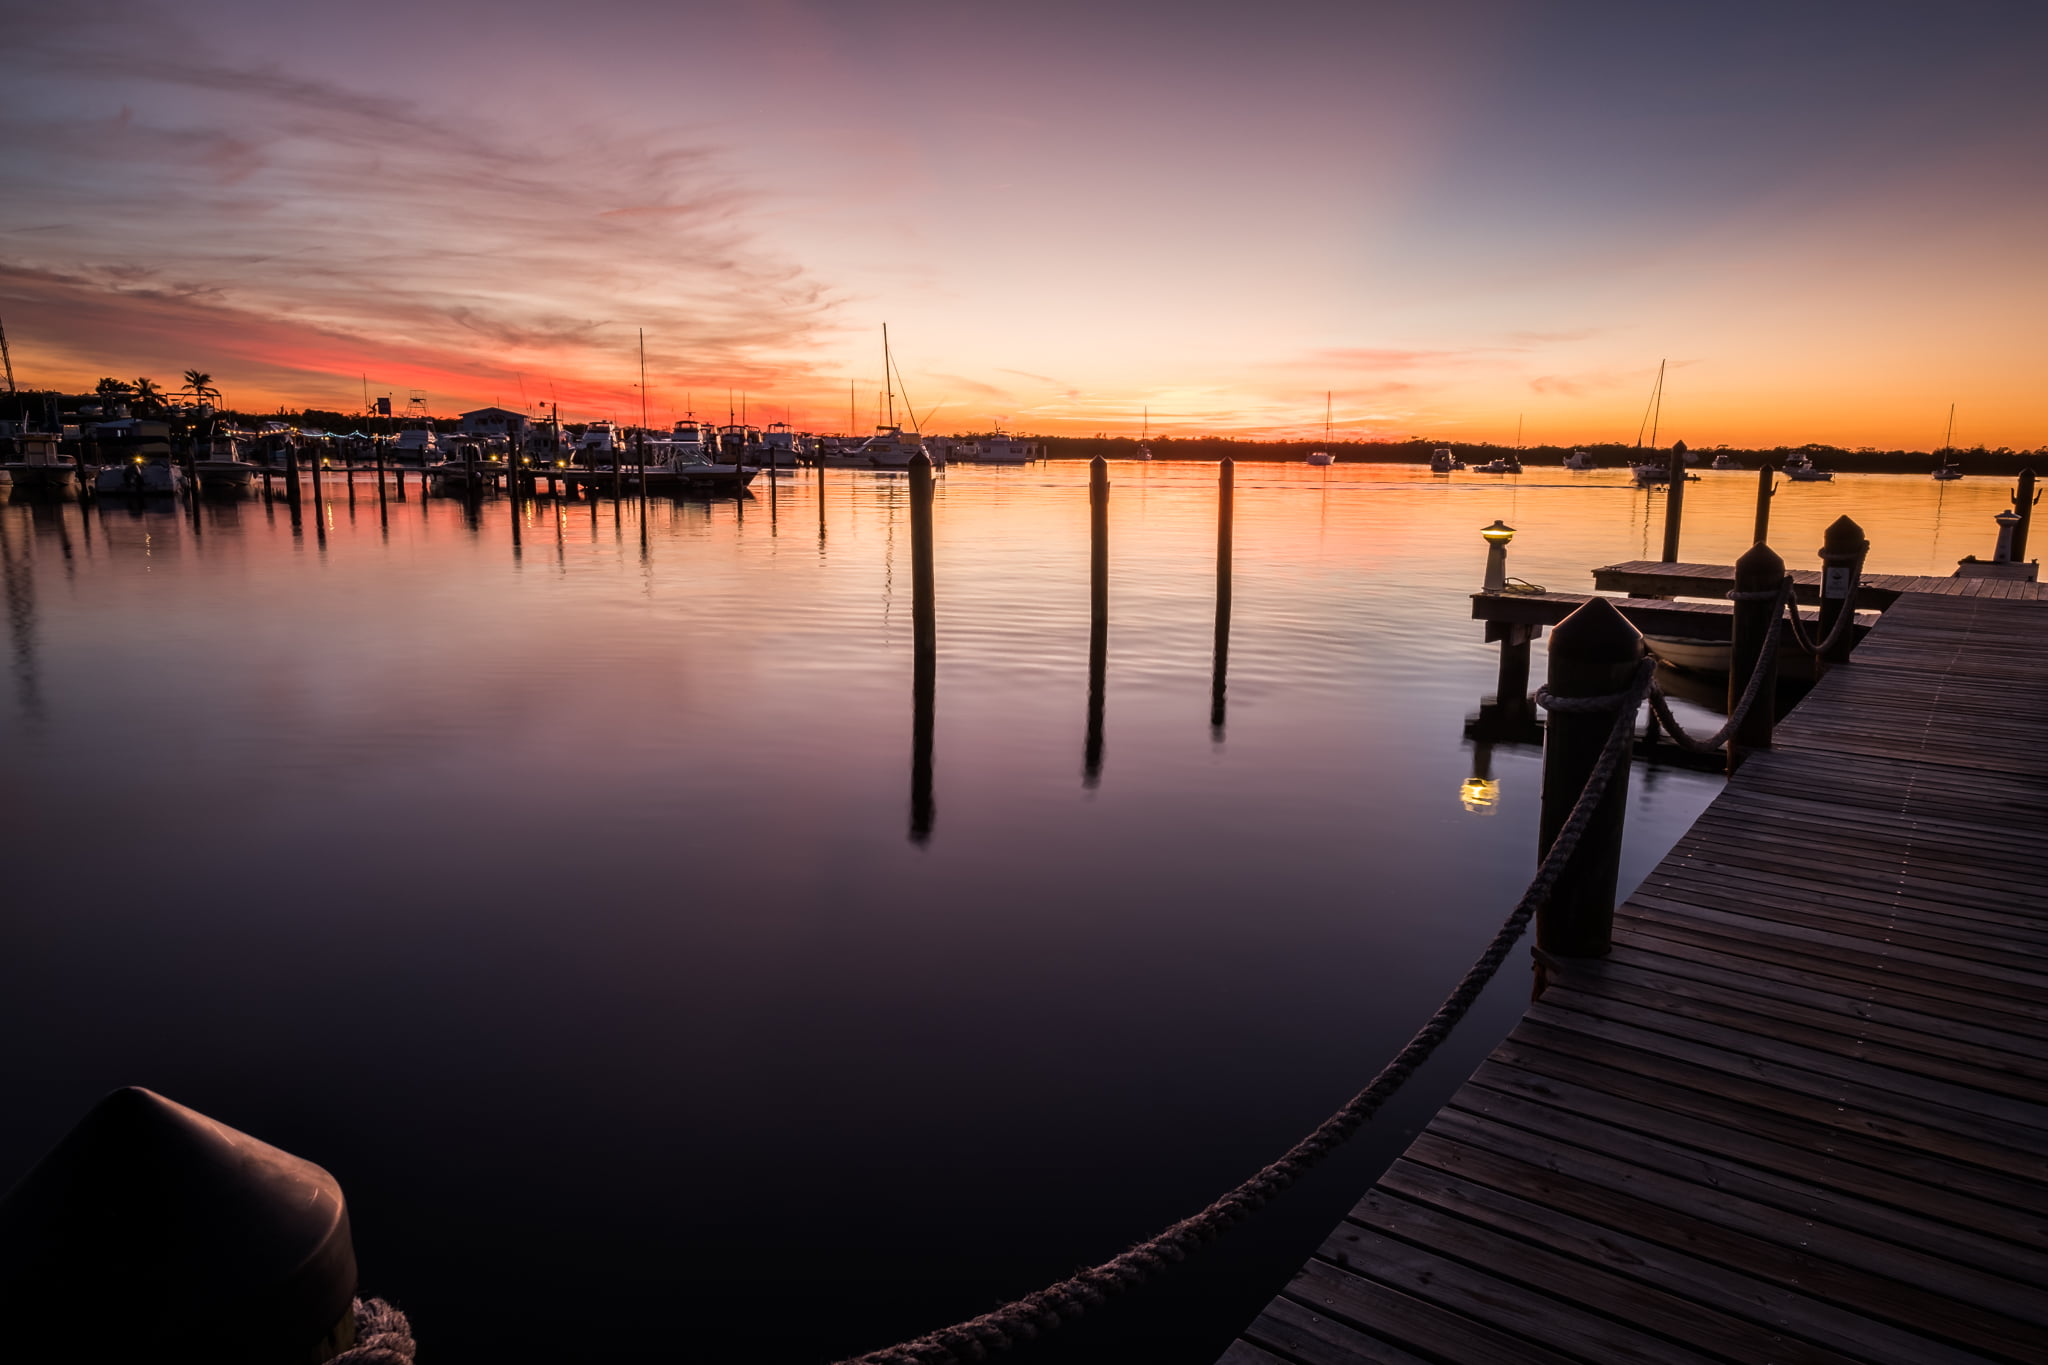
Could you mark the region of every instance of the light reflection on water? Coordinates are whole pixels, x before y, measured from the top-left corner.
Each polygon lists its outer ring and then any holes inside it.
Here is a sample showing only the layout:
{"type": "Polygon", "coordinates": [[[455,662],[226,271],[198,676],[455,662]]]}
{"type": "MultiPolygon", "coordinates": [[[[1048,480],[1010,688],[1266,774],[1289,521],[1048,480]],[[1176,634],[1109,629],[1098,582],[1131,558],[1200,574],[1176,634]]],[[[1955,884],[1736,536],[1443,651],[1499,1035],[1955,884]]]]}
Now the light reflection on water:
{"type": "MultiPolygon", "coordinates": [[[[1533,865],[1537,754],[1501,748],[1481,775],[1460,731],[1494,685],[1494,655],[1468,616],[1489,520],[1516,525],[1512,574],[1583,591],[1590,565],[1657,553],[1663,503],[1612,474],[1436,477],[1402,467],[1238,467],[1227,715],[1211,733],[1216,467],[1116,465],[1101,780],[1087,785],[1088,471],[1079,463],[948,472],[937,497],[937,657],[930,839],[913,842],[909,494],[901,478],[836,470],[739,503],[536,503],[480,509],[330,482],[296,527],[282,501],[169,509],[0,507],[11,669],[4,716],[11,950],[0,959],[2,1181],[13,1178],[104,1089],[140,1082],[329,1166],[350,1190],[367,1289],[400,1299],[438,1361],[674,1355],[799,1361],[881,1344],[1037,1286],[1190,1212],[1281,1150],[1361,1083],[1436,1003],[1518,894],[1533,865]],[[1466,811],[1475,775],[1497,783],[1484,819],[1466,811]]],[[[1497,983],[1445,1059],[1325,1172],[1128,1316],[1073,1331],[1051,1359],[1208,1359],[1516,1015],[1528,985],[1519,965],[1497,983]]],[[[1848,510],[1870,534],[1874,572],[1940,572],[1989,547],[2004,485],[1849,476],[1780,493],[1772,541],[1805,568],[1826,522],[1848,510]]],[[[1640,877],[1715,792],[1715,778],[1637,769],[1624,882],[1640,877]]],[[[1729,562],[1747,542],[1755,476],[1710,474],[1688,491],[1685,558],[1729,562]]]]}

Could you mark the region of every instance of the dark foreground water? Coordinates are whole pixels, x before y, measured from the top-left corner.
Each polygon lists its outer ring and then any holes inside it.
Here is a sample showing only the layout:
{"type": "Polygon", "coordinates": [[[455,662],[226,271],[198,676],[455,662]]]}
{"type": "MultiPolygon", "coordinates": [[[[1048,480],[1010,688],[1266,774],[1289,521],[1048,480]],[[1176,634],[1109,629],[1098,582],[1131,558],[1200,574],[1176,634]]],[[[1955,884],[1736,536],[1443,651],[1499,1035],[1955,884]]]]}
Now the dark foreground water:
{"type": "MultiPolygon", "coordinates": [[[[1472,811],[1461,797],[1481,758],[1461,734],[1495,676],[1468,606],[1490,520],[1518,526],[1510,570],[1560,589],[1584,589],[1590,565],[1656,552],[1663,503],[1612,474],[1434,477],[1406,467],[1240,467],[1225,724],[1212,730],[1215,466],[1115,467],[1111,608],[1099,771],[1089,775],[1086,466],[949,471],[937,496],[938,653],[929,833],[915,830],[908,502],[902,478],[835,471],[741,503],[545,504],[483,507],[336,489],[295,528],[282,501],[167,509],[0,506],[11,673],[0,699],[7,890],[0,972],[0,1185],[12,1181],[106,1089],[142,1083],[330,1168],[350,1194],[365,1288],[405,1307],[432,1361],[829,1360],[974,1313],[1108,1255],[1201,1206],[1284,1149],[1373,1074],[1475,956],[1533,870],[1538,753],[1493,751],[1497,801],[1472,811]]],[[[1208,1362],[1518,1014],[1529,980],[1519,955],[1436,1065],[1323,1172],[1161,1286],[1035,1352],[1032,1359],[1208,1362]]],[[[1988,545],[2003,485],[1848,477],[1781,493],[1774,540],[1798,568],[1845,509],[1867,527],[1874,571],[1942,572],[1988,545]]],[[[1637,768],[1624,882],[1639,879],[1719,787],[1711,776],[1637,768]]],[[[1687,557],[1727,561],[1746,544],[1754,477],[1711,474],[1689,492],[1687,557]]]]}

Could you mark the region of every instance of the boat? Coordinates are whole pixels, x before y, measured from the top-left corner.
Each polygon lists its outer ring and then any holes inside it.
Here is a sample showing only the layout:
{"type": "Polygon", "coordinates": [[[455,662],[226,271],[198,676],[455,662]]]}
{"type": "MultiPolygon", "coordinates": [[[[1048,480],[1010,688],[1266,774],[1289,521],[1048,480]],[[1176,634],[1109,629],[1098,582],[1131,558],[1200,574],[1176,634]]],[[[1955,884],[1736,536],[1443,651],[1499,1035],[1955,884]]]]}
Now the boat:
{"type": "Polygon", "coordinates": [[[185,473],[166,454],[155,458],[138,455],[101,468],[93,479],[93,491],[98,494],[140,496],[171,496],[182,492],[186,485],[185,473]]]}
{"type": "MultiPolygon", "coordinates": [[[[1326,449],[1311,451],[1305,459],[1310,466],[1329,466],[1333,461],[1333,454],[1326,449]]],[[[1331,394],[1326,390],[1326,400],[1325,447],[1330,443],[1331,421],[1331,394]]]]}
{"type": "Polygon", "coordinates": [[[1564,467],[1569,470],[1578,471],[1590,471],[1596,467],[1593,458],[1588,451],[1580,450],[1575,450],[1564,460],[1564,467]]]}
{"type": "Polygon", "coordinates": [[[1801,482],[1832,481],[1833,473],[1820,469],[1804,451],[1795,451],[1785,458],[1781,471],[1791,480],[1801,482]]]}
{"type": "Polygon", "coordinates": [[[1958,480],[1964,477],[1959,464],[1954,461],[1952,441],[1955,407],[1952,403],[1941,455],[1942,459],[1932,474],[1933,479],[1940,481],[1958,480]]]}
{"type": "Polygon", "coordinates": [[[199,490],[204,493],[241,493],[251,489],[262,467],[242,459],[243,448],[241,442],[231,433],[216,433],[208,440],[206,457],[193,460],[191,471],[198,481],[199,490]]]}
{"type": "Polygon", "coordinates": [[[761,433],[760,439],[764,464],[772,473],[778,470],[795,470],[799,464],[799,438],[787,422],[775,422],[768,425],[761,433]]]}
{"type": "Polygon", "coordinates": [[[1523,467],[1517,458],[1511,454],[1506,457],[1497,458],[1484,464],[1473,467],[1472,472],[1481,473],[1510,474],[1519,474],[1523,472],[1523,467]]]}
{"type": "Polygon", "coordinates": [[[1644,486],[1669,482],[1669,468],[1666,464],[1651,462],[1639,462],[1631,465],[1631,474],[1637,484],[1644,486]]]}
{"type": "Polygon", "coordinates": [[[58,451],[60,436],[53,432],[31,431],[23,424],[8,423],[0,435],[7,435],[17,457],[0,466],[10,475],[11,487],[18,492],[70,494],[76,490],[78,482],[78,467],[75,459],[58,451]]]}
{"type": "Polygon", "coordinates": [[[1435,473],[1447,473],[1465,469],[1465,463],[1457,457],[1451,448],[1437,448],[1430,459],[1430,470],[1435,473]]]}
{"type": "MultiPolygon", "coordinates": [[[[957,451],[961,459],[976,463],[997,463],[1018,464],[1027,463],[1036,457],[1037,445],[997,431],[989,435],[976,437],[957,451]]],[[[1142,453],[1138,458],[1151,459],[1149,453],[1142,453]]]]}
{"type": "Polygon", "coordinates": [[[907,468],[916,455],[926,453],[921,437],[914,432],[906,434],[899,425],[883,424],[877,426],[875,433],[859,448],[869,465],[876,468],[907,468]]]}
{"type": "Polygon", "coordinates": [[[822,436],[818,438],[811,457],[817,464],[829,467],[872,467],[869,458],[861,451],[865,441],[858,437],[822,436]]]}
{"type": "Polygon", "coordinates": [[[1716,455],[1710,467],[1715,470],[1727,471],[1732,470],[1740,470],[1744,467],[1740,462],[1725,452],[1716,455]]]}

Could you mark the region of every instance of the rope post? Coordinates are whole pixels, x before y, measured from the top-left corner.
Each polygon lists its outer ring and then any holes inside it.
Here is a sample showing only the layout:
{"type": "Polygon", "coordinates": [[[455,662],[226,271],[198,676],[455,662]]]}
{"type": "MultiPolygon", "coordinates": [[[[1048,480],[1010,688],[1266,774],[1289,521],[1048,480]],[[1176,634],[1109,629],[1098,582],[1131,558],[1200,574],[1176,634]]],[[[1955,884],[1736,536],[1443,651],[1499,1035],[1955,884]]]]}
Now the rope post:
{"type": "Polygon", "coordinates": [[[328,1172],[144,1089],[129,1087],[105,1096],[0,1202],[0,1311],[7,1317],[10,1357],[26,1360],[320,1361],[347,1349],[358,1337],[353,1302],[357,1271],[343,1191],[328,1172]]]}
{"type": "Polygon", "coordinates": [[[2013,508],[2019,519],[2011,539],[2011,557],[2014,562],[2025,562],[2032,509],[2039,495],[2035,490],[2036,476],[2030,467],[2019,472],[2017,486],[2012,497],[2013,508]]]}
{"type": "MultiPolygon", "coordinates": [[[[1869,545],[1858,524],[1844,514],[1826,529],[1819,554],[1823,564],[1820,609],[1817,629],[1819,638],[1825,639],[1844,611],[1854,612],[1853,600],[1869,545]]],[[[1846,663],[1851,653],[1853,629],[1845,629],[1840,636],[1821,656],[1824,664],[1846,663]]]]}
{"type": "Polygon", "coordinates": [[[1683,440],[1674,444],[1669,456],[1667,496],[1662,562],[1675,563],[1678,559],[1685,490],[1687,476],[1685,458],[1687,448],[1683,440]]]}
{"type": "Polygon", "coordinates": [[[932,762],[936,658],[933,535],[934,483],[931,460],[921,450],[911,458],[908,468],[911,508],[914,649],[914,712],[910,839],[921,846],[929,840],[933,823],[932,762]]]}
{"type": "MultiPolygon", "coordinates": [[[[1552,707],[1545,728],[1539,856],[1548,854],[1601,756],[1617,721],[1614,708],[1578,710],[1569,705],[1573,700],[1611,697],[1631,689],[1647,652],[1642,636],[1605,598],[1595,597],[1572,613],[1552,631],[1547,674],[1548,696],[1566,705],[1552,707]]],[[[1544,953],[1567,958],[1603,957],[1610,951],[1613,913],[1627,800],[1628,772],[1626,760],[1617,767],[1582,836],[1575,855],[1561,873],[1537,915],[1537,947],[1544,953]]]]}
{"type": "Polygon", "coordinates": [[[1768,540],[1771,499],[1775,496],[1774,472],[1767,458],[1760,462],[1753,537],[1753,543],[1762,544],[1768,540]]]}
{"type": "Polygon", "coordinates": [[[1735,771],[1744,750],[1771,748],[1778,653],[1774,646],[1767,656],[1763,647],[1780,610],[1790,609],[1784,600],[1785,567],[1782,558],[1763,543],[1758,543],[1736,561],[1734,574],[1731,662],[1727,695],[1728,713],[1733,714],[1747,691],[1753,672],[1764,670],[1760,694],[1731,736],[1728,747],[1729,772],[1735,771]]]}

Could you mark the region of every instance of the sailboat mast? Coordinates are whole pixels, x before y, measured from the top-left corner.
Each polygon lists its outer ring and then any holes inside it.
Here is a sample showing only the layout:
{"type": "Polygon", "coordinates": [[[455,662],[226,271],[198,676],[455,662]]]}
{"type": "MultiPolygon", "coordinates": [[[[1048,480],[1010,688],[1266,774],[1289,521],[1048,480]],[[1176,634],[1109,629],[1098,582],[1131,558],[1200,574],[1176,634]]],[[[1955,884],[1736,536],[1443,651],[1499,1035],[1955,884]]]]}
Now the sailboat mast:
{"type": "Polygon", "coordinates": [[[886,322],[882,326],[884,346],[885,366],[885,390],[887,398],[888,423],[893,426],[895,422],[893,406],[893,371],[886,322]]]}
{"type": "Polygon", "coordinates": [[[1325,445],[1329,444],[1332,424],[1331,418],[1332,410],[1332,391],[1326,391],[1326,420],[1325,445]]]}
{"type": "Polygon", "coordinates": [[[18,393],[11,363],[11,357],[7,345],[4,330],[4,324],[0,324],[0,367],[4,367],[4,371],[9,393],[11,395],[18,393]]]}
{"type": "Polygon", "coordinates": [[[647,392],[644,335],[644,329],[639,329],[639,357],[641,412],[642,420],[641,425],[642,433],[646,431],[648,423],[647,410],[647,392]]]}
{"type": "Polygon", "coordinates": [[[1943,446],[1944,455],[1952,452],[1953,423],[1955,410],[1955,406],[1952,402],[1946,428],[1943,446]]]}
{"type": "Polygon", "coordinates": [[[1655,391],[1651,433],[1651,446],[1653,450],[1657,447],[1657,437],[1661,416],[1661,398],[1667,361],[1660,360],[1660,368],[1655,391]]]}

